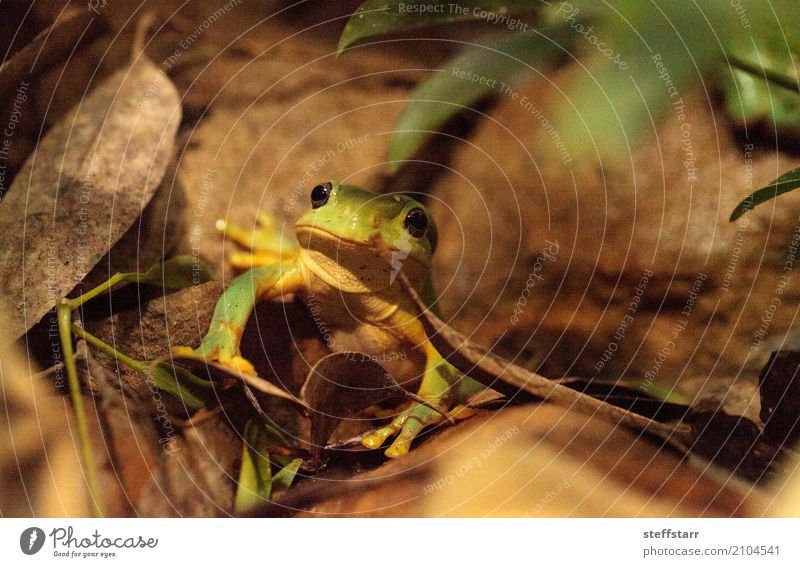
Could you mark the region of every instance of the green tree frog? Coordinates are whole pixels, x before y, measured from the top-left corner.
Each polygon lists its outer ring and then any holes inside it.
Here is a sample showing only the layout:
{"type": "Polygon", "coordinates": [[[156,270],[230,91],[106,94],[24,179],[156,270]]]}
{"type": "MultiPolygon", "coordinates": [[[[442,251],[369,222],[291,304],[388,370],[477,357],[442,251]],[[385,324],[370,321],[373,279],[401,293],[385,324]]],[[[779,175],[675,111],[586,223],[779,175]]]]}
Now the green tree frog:
{"type": "MultiPolygon", "coordinates": [[[[287,293],[301,297],[333,350],[361,352],[376,359],[403,385],[419,382],[419,396],[458,415],[470,397],[486,387],[459,372],[440,355],[428,339],[419,318],[420,310],[396,278],[401,269],[418,293],[431,305],[435,296],[429,271],[437,242],[436,226],[428,210],[413,198],[397,195],[378,195],[354,186],[328,182],[316,185],[310,193],[311,206],[295,224],[296,245],[281,238],[268,218],[259,216],[260,229],[252,232],[224,224],[220,227],[227,236],[251,251],[231,257],[235,266],[250,269],[235,279],[219,299],[208,331],[198,348],[176,347],[176,354],[196,356],[225,365],[236,371],[255,375],[254,367],[240,354],[241,335],[257,301],[283,298],[287,293]]],[[[362,440],[365,447],[379,448],[388,437],[397,436],[384,454],[390,457],[406,455],[414,438],[425,426],[441,422],[445,417],[429,407],[415,403],[388,424],[362,440]]]]}

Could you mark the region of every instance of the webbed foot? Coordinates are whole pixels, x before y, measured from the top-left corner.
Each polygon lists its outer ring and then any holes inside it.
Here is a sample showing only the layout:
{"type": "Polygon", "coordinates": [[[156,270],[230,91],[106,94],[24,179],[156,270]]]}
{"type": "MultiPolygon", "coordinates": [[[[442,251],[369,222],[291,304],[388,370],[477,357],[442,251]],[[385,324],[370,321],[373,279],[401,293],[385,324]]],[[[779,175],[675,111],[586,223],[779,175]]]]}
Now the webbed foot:
{"type": "Polygon", "coordinates": [[[256,226],[251,229],[247,229],[221,219],[217,221],[216,227],[224,236],[248,251],[244,252],[238,251],[228,254],[229,263],[238,269],[244,270],[259,266],[263,266],[276,263],[285,258],[289,258],[296,251],[296,246],[291,238],[284,237],[278,229],[277,222],[274,216],[269,212],[259,210],[256,215],[256,226]]]}
{"type": "Polygon", "coordinates": [[[221,353],[217,350],[208,354],[202,346],[195,349],[188,347],[180,346],[172,347],[172,352],[173,356],[181,358],[182,357],[188,358],[221,364],[235,373],[256,376],[258,375],[253,365],[246,359],[240,355],[228,356],[221,353]]]}
{"type": "MultiPolygon", "coordinates": [[[[378,448],[391,436],[397,436],[389,448],[385,451],[385,455],[391,458],[403,456],[409,452],[412,442],[424,428],[433,425],[437,425],[448,420],[442,414],[427,406],[415,402],[406,410],[399,415],[388,425],[379,429],[362,440],[362,444],[368,448],[378,448]]],[[[451,416],[458,420],[467,418],[474,414],[473,410],[463,405],[458,405],[449,412],[451,416]]],[[[434,405],[443,405],[444,400],[429,399],[434,405]]]]}

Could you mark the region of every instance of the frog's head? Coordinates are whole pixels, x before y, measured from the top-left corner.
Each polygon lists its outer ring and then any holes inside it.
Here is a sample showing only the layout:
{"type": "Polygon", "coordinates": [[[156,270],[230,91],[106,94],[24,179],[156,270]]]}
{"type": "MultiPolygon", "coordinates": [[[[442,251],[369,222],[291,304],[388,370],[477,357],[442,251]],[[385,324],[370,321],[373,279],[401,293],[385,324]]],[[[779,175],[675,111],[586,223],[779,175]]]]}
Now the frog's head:
{"type": "Polygon", "coordinates": [[[397,195],[378,195],[353,186],[343,185],[336,182],[327,182],[315,186],[311,192],[311,209],[302,215],[296,224],[296,234],[308,263],[315,273],[339,289],[352,292],[369,291],[388,288],[402,267],[414,284],[427,277],[436,245],[436,227],[427,209],[417,201],[409,197],[397,195]]]}

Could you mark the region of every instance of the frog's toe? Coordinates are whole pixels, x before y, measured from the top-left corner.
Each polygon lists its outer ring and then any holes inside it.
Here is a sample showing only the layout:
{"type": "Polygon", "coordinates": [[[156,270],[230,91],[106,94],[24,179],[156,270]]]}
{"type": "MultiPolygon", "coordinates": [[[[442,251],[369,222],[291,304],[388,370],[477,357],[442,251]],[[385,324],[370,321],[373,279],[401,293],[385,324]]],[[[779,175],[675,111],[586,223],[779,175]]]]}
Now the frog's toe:
{"type": "Polygon", "coordinates": [[[241,356],[225,356],[220,354],[219,349],[215,349],[210,352],[202,346],[195,349],[183,346],[175,346],[171,350],[173,356],[180,358],[188,358],[209,363],[214,362],[226,367],[235,373],[257,376],[257,373],[254,367],[248,360],[241,356]]]}
{"type": "Polygon", "coordinates": [[[180,357],[192,357],[196,355],[195,351],[191,347],[185,346],[174,346],[171,350],[173,356],[180,357]]]}
{"type": "Polygon", "coordinates": [[[264,249],[252,252],[231,252],[228,256],[229,263],[235,268],[242,270],[247,270],[258,267],[270,265],[278,263],[287,256],[286,254],[273,250],[264,249]]]}
{"type": "Polygon", "coordinates": [[[385,455],[391,458],[399,457],[408,453],[414,438],[427,426],[442,422],[446,419],[438,412],[424,405],[414,404],[412,407],[402,413],[389,425],[379,429],[362,440],[362,444],[368,448],[376,448],[381,446],[387,438],[397,435],[397,437],[386,451],[385,455]]]}
{"type": "Polygon", "coordinates": [[[276,217],[270,210],[260,209],[256,213],[256,221],[257,223],[265,233],[269,233],[273,234],[277,233],[278,222],[276,217]]]}
{"type": "Polygon", "coordinates": [[[400,433],[390,446],[385,452],[386,456],[392,458],[403,456],[409,452],[412,442],[421,431],[427,426],[442,422],[446,419],[439,413],[426,406],[420,405],[416,405],[404,416],[400,433]]]}
{"type": "Polygon", "coordinates": [[[380,447],[388,437],[396,435],[399,429],[391,425],[379,429],[370,435],[363,438],[361,443],[364,447],[372,449],[380,447]]]}
{"type": "Polygon", "coordinates": [[[254,244],[254,237],[252,229],[248,230],[234,223],[231,223],[224,219],[218,219],[215,224],[215,228],[228,239],[247,249],[252,249],[254,244]]]}

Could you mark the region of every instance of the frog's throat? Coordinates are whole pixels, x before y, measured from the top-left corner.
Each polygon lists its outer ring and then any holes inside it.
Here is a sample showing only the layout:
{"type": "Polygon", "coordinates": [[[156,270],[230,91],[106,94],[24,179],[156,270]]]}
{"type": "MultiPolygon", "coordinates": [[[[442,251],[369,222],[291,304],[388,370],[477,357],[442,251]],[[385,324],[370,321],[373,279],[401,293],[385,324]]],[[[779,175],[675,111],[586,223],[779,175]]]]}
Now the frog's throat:
{"type": "Polygon", "coordinates": [[[298,252],[298,256],[302,267],[306,269],[332,289],[337,289],[345,293],[374,293],[374,291],[361,285],[346,285],[341,279],[330,273],[316,262],[305,248],[301,247],[298,252]]]}
{"type": "MultiPolygon", "coordinates": [[[[393,281],[387,277],[386,285],[379,288],[367,287],[360,282],[349,285],[345,284],[341,279],[327,270],[317,262],[302,243],[298,252],[300,263],[308,270],[330,287],[348,293],[372,293],[389,290],[393,281]]],[[[379,235],[375,235],[365,242],[344,238],[316,226],[304,225],[297,225],[297,231],[298,241],[303,241],[302,235],[314,235],[323,239],[350,247],[373,251],[386,260],[387,264],[391,265],[391,256],[396,249],[386,245],[379,235]]],[[[418,263],[418,259],[410,257],[406,260],[418,263]]]]}

